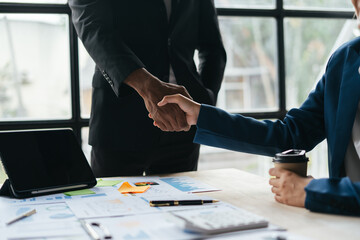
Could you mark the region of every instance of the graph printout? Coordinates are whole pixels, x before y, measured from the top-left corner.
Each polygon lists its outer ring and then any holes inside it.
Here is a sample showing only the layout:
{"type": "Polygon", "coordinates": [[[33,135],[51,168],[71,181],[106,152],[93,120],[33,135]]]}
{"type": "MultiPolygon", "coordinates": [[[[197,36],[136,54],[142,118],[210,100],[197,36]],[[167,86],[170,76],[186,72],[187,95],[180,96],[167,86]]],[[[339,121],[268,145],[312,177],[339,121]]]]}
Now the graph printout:
{"type": "Polygon", "coordinates": [[[201,182],[193,178],[184,176],[185,177],[169,177],[161,178],[162,181],[165,182],[170,185],[183,192],[193,193],[204,192],[216,191],[220,191],[220,189],[216,188],[213,187],[207,184],[201,182]]]}
{"type": "Polygon", "coordinates": [[[120,196],[115,198],[99,198],[79,199],[68,201],[67,202],[68,205],[77,218],[82,219],[86,218],[109,217],[130,215],[139,214],[155,213],[161,211],[158,208],[150,207],[148,201],[142,198],[134,196],[120,196]]]}
{"type": "Polygon", "coordinates": [[[120,195],[120,193],[116,191],[116,187],[93,187],[95,188],[91,188],[91,191],[95,192],[95,194],[84,195],[72,196],[68,196],[62,193],[54,194],[43,196],[34,197],[22,199],[4,198],[0,198],[0,205],[4,204],[17,205],[43,204],[56,203],[60,203],[65,202],[71,200],[84,199],[95,198],[112,197],[120,195]]]}
{"type": "Polygon", "coordinates": [[[76,217],[70,209],[65,203],[54,203],[52,204],[30,205],[13,205],[9,206],[3,205],[0,206],[0,240],[4,235],[8,238],[15,239],[25,238],[27,239],[32,238],[69,236],[85,234],[81,226],[76,217]],[[5,223],[12,219],[25,213],[33,209],[36,209],[36,213],[17,222],[9,226],[5,227],[5,223]]]}

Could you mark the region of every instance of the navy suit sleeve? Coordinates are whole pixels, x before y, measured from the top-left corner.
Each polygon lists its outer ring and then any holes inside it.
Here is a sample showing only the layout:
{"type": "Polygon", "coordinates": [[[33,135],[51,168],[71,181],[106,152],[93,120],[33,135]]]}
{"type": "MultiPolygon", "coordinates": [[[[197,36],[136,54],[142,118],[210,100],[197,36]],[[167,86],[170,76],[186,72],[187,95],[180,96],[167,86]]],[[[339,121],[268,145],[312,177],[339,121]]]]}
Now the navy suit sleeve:
{"type": "Polygon", "coordinates": [[[199,44],[198,48],[199,54],[199,72],[201,81],[206,89],[209,95],[210,99],[209,103],[215,105],[217,97],[222,81],[225,67],[226,63],[226,53],[223,45],[218,23],[216,11],[214,5],[213,0],[202,0],[201,6],[200,21],[199,44]]]}
{"type": "Polygon", "coordinates": [[[360,182],[353,182],[347,177],[345,178],[316,179],[315,179],[310,182],[305,188],[306,194],[305,207],[312,211],[339,214],[349,215],[360,216],[360,182]]]}
{"type": "Polygon", "coordinates": [[[101,71],[104,77],[109,83],[116,95],[119,95],[119,89],[122,83],[131,73],[137,69],[144,67],[144,65],[131,50],[122,40],[120,36],[114,30],[114,23],[113,0],[108,0],[104,1],[98,0],[69,0],[69,5],[72,11],[72,20],[78,35],[90,55],[95,62],[97,66],[101,71]]]}
{"type": "Polygon", "coordinates": [[[231,114],[217,108],[206,105],[201,106],[200,112],[197,124],[197,131],[193,142],[237,151],[270,156],[274,156],[274,154],[291,148],[302,149],[309,151],[313,148],[325,138],[323,96],[325,78],[324,76],[315,89],[300,108],[290,110],[284,119],[275,121],[266,120],[262,121],[236,114],[231,114]]]}

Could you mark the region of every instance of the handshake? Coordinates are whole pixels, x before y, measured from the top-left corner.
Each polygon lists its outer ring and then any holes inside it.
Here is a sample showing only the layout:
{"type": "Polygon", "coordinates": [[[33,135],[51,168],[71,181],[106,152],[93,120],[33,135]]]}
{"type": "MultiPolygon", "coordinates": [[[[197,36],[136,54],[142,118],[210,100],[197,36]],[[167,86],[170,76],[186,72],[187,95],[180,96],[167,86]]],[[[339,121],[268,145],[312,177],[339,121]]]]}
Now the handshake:
{"type": "Polygon", "coordinates": [[[135,71],[125,80],[125,83],[136,90],[143,99],[146,107],[149,113],[148,116],[154,121],[153,124],[157,127],[164,131],[189,131],[191,126],[196,124],[200,109],[201,104],[194,102],[185,87],[174,84],[163,82],[142,68],[135,71]]]}
{"type": "Polygon", "coordinates": [[[192,125],[196,125],[201,105],[193,100],[187,91],[185,87],[169,83],[161,83],[162,86],[156,91],[159,95],[156,94],[149,98],[145,100],[145,97],[144,99],[146,107],[149,112],[148,116],[154,121],[153,124],[157,127],[164,131],[189,131],[191,126],[192,125]],[[152,98],[156,101],[151,101],[152,98]]]}

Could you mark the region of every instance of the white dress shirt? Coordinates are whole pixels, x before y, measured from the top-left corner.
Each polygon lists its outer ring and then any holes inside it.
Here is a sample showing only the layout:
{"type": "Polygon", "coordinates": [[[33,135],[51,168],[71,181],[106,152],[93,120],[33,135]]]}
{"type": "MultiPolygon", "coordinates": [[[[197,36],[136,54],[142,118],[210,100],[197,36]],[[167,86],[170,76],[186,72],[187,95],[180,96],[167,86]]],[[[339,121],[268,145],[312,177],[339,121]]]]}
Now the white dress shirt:
{"type": "Polygon", "coordinates": [[[352,131],[352,137],[349,143],[346,154],[345,159],[345,167],[346,175],[353,181],[360,181],[360,101],[359,103],[352,131]]]}
{"type": "Polygon", "coordinates": [[[172,4],[172,0],[164,0],[164,3],[166,8],[168,20],[170,19],[172,4]]]}

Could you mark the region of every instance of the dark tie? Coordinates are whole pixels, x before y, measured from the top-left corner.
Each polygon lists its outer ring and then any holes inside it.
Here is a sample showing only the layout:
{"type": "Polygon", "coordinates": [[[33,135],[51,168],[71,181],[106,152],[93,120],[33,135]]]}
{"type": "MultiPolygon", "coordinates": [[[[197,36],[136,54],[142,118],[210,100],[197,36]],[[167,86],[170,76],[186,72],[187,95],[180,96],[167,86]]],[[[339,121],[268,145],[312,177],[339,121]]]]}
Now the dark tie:
{"type": "Polygon", "coordinates": [[[178,0],[171,0],[171,9],[170,22],[169,20],[170,24],[170,26],[171,28],[174,24],[174,18],[176,14],[176,9],[178,4],[178,0]]]}
{"type": "Polygon", "coordinates": [[[172,0],[171,7],[171,13],[174,13],[178,3],[178,0],[172,0]]]}

